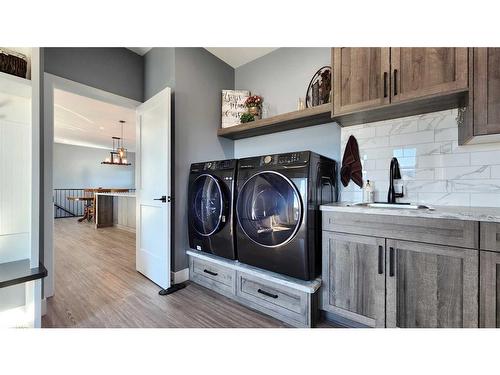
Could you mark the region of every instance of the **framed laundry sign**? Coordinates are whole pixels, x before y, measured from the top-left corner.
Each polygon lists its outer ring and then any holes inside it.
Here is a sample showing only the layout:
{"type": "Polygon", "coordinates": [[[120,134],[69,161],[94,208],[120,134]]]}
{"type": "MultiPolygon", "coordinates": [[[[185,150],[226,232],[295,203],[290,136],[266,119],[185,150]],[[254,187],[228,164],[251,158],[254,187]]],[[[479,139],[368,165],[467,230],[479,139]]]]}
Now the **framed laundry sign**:
{"type": "Polygon", "coordinates": [[[222,90],[222,128],[225,128],[240,124],[240,115],[246,112],[245,102],[251,93],[247,90],[222,90]]]}

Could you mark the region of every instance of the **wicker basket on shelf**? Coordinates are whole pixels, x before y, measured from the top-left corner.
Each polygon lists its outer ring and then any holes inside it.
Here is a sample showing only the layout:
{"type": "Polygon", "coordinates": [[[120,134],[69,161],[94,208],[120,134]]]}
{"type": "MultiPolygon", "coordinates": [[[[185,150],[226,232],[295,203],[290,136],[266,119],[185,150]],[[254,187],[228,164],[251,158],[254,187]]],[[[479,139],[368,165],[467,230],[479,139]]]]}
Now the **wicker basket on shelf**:
{"type": "Polygon", "coordinates": [[[24,78],[26,78],[27,68],[27,60],[26,56],[16,52],[0,47],[0,72],[2,72],[24,78]]]}

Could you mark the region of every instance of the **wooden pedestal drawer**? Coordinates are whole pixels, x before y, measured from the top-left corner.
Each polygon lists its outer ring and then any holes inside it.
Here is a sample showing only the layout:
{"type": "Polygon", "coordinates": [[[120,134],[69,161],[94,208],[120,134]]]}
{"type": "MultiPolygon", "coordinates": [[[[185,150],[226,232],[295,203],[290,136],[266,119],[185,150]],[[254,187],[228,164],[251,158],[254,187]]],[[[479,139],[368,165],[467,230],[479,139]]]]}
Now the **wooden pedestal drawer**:
{"type": "Polygon", "coordinates": [[[261,312],[296,327],[310,327],[314,326],[318,313],[318,290],[322,284],[320,278],[310,281],[304,281],[257,268],[241,263],[194,250],[188,250],[190,270],[190,280],[232,299],[248,307],[261,312]]]}
{"type": "Polygon", "coordinates": [[[236,271],[219,264],[206,261],[198,258],[190,257],[190,279],[195,282],[208,288],[218,292],[226,296],[234,296],[235,290],[236,271]]]}
{"type": "Polygon", "coordinates": [[[295,326],[309,326],[312,324],[308,312],[310,304],[309,298],[310,294],[265,280],[258,277],[241,272],[237,272],[237,279],[236,294],[239,299],[245,300],[245,304],[251,307],[268,314],[295,326]]]}

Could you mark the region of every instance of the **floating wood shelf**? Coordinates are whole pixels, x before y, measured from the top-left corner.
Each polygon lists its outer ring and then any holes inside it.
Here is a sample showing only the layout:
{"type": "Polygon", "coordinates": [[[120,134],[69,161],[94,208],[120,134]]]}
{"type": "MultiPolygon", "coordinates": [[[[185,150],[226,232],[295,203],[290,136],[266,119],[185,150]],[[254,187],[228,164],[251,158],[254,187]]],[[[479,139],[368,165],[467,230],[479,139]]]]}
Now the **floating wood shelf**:
{"type": "Polygon", "coordinates": [[[235,140],[245,138],[284,131],[312,126],[332,122],[331,115],[331,103],[327,103],[322,105],[307,109],[283,114],[234,126],[227,128],[221,128],[217,131],[219,136],[235,140]]]}
{"type": "Polygon", "coordinates": [[[34,268],[30,268],[30,263],[29,259],[20,260],[6,263],[0,263],[0,288],[4,288],[10,286],[27,282],[43,278],[47,276],[47,271],[43,265],[44,264],[39,263],[39,266],[34,268]]]}

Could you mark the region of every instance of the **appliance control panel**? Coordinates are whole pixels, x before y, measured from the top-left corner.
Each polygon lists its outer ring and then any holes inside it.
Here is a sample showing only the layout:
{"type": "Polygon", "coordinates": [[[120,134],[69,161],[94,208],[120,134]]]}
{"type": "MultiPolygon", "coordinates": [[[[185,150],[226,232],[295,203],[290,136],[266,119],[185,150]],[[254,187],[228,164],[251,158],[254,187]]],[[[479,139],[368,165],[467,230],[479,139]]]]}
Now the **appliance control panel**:
{"type": "Polygon", "coordinates": [[[302,153],[298,152],[293,152],[295,153],[283,154],[279,155],[278,158],[278,164],[292,164],[303,161],[302,160],[302,153]]]}
{"type": "Polygon", "coordinates": [[[308,162],[310,153],[307,150],[302,152],[296,152],[280,154],[270,155],[240,159],[239,164],[239,169],[249,169],[259,167],[268,167],[280,165],[303,165],[308,162]]]}
{"type": "Polygon", "coordinates": [[[229,159],[231,160],[213,161],[199,163],[195,163],[191,165],[191,172],[212,171],[218,170],[222,170],[235,169],[236,167],[236,160],[234,159],[229,159]]]}

